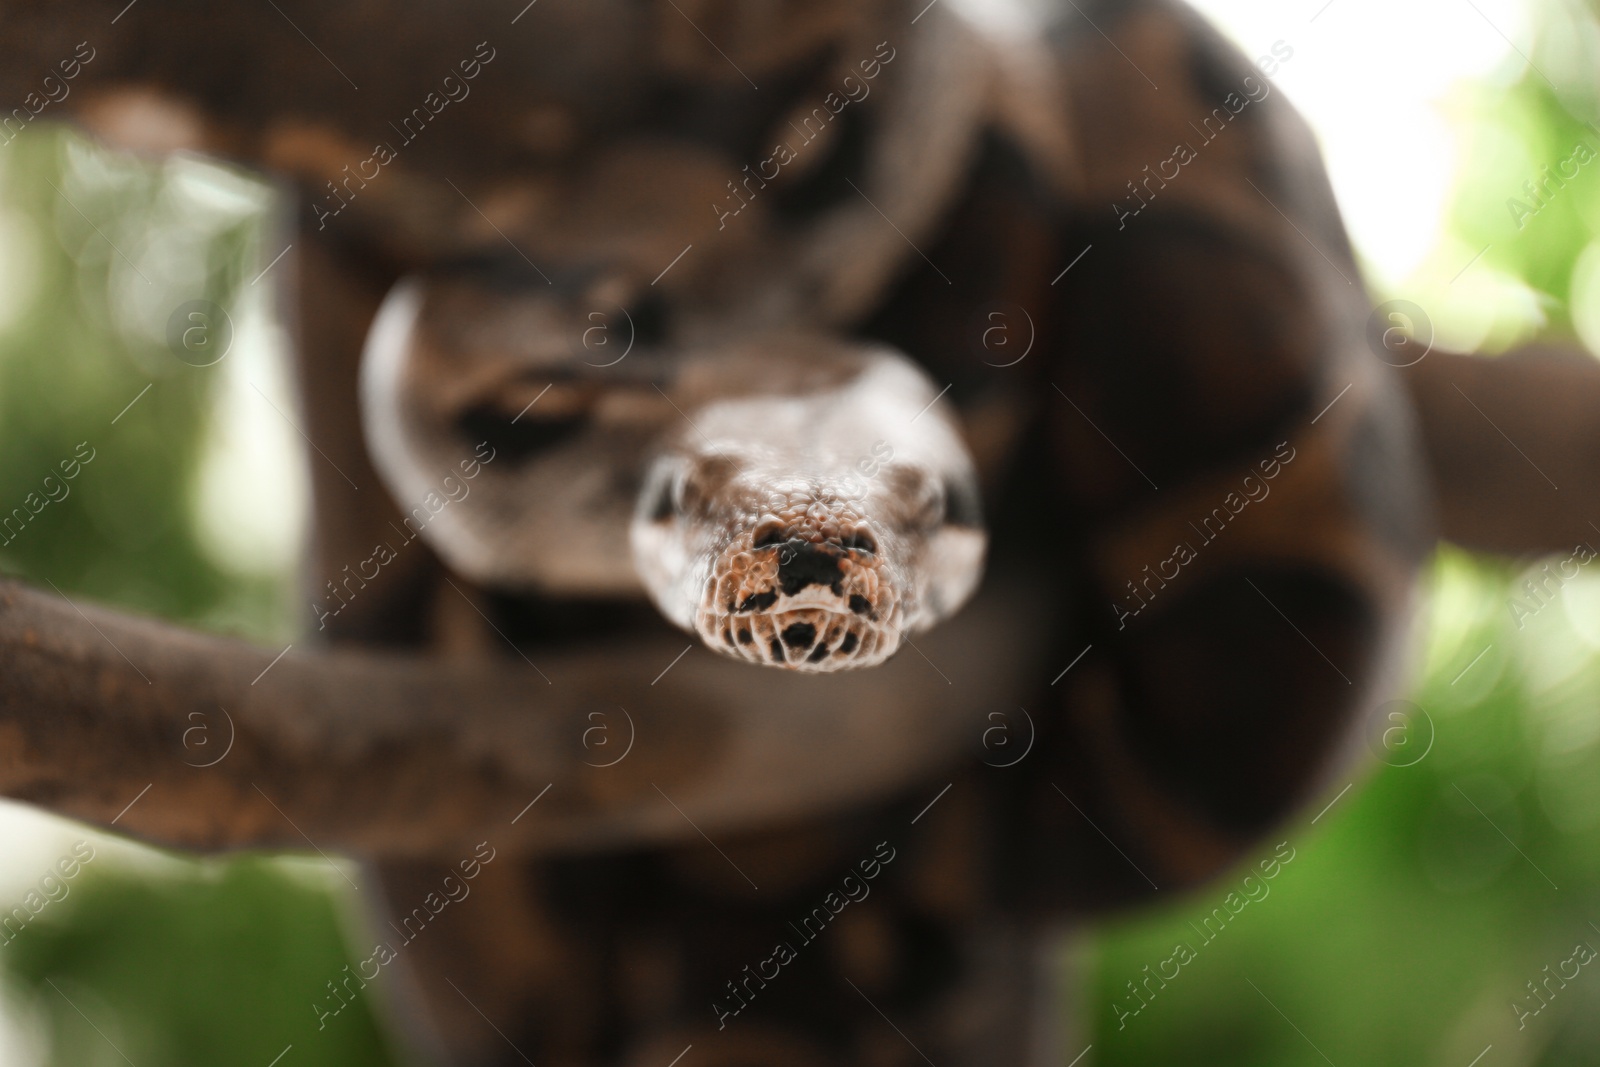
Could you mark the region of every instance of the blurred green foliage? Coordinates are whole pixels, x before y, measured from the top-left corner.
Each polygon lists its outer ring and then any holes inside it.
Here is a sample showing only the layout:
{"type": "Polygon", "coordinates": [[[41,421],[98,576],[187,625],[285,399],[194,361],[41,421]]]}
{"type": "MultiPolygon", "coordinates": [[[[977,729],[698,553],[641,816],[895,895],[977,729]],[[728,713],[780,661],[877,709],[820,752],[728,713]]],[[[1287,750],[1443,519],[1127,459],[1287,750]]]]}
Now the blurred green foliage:
{"type": "Polygon", "coordinates": [[[373,1016],[362,1006],[320,1024],[311,1002],[328,996],[326,983],[342,976],[347,960],[328,885],[289,875],[282,863],[252,858],[190,865],[189,869],[157,874],[123,868],[108,874],[85,870],[82,886],[62,901],[72,909],[65,922],[29,924],[7,947],[7,967],[26,984],[20,999],[41,1014],[51,1035],[52,1064],[216,1065],[285,1063],[375,1067],[391,1063],[373,1016]]]}
{"type": "MultiPolygon", "coordinates": [[[[1600,128],[1593,120],[1600,112],[1600,93],[1584,99],[1564,99],[1540,74],[1531,71],[1508,90],[1484,84],[1461,93],[1458,120],[1467,143],[1450,217],[1451,228],[1466,246],[1485,249],[1482,262],[1533,289],[1548,335],[1570,337],[1575,331],[1573,297],[1582,297],[1585,304],[1600,296],[1600,291],[1573,291],[1580,261],[1600,233],[1600,128]]],[[[1502,329],[1490,337],[1503,345],[1526,338],[1510,336],[1502,329]]]]}
{"type": "Polygon", "coordinates": [[[274,636],[288,628],[288,590],[282,577],[247,577],[225,571],[202,547],[196,533],[194,492],[205,422],[218,368],[191,366],[172,355],[166,340],[167,314],[193,298],[233,307],[265,225],[261,211],[209,211],[187,191],[198,168],[221,175],[221,169],[185,159],[163,168],[98,150],[79,138],[44,128],[5,147],[3,178],[7,300],[26,298],[0,330],[0,511],[9,514],[40,486],[83,441],[95,451],[64,500],[48,503],[15,539],[0,547],[5,572],[54,581],[61,589],[157,615],[204,625],[227,618],[238,631],[274,636]]]}
{"type": "MultiPolygon", "coordinates": [[[[1295,854],[1212,941],[1195,930],[1250,870],[1244,868],[1203,891],[1108,923],[1074,945],[1086,999],[1074,1008],[1093,1064],[1564,1066],[1600,1062],[1600,965],[1536,998],[1529,988],[1569,960],[1578,941],[1600,946],[1600,566],[1580,574],[1520,624],[1507,605],[1524,576],[1509,568],[1444,551],[1432,571],[1422,620],[1426,661],[1411,699],[1427,713],[1398,741],[1401,766],[1358,767],[1328,787],[1329,810],[1279,833],[1295,854]],[[1142,984],[1180,941],[1196,951],[1174,979],[1142,984]]],[[[17,506],[85,440],[96,452],[63,501],[50,503],[0,554],[0,568],[104,602],[267,640],[293,631],[289,574],[231,569],[196,534],[196,485],[218,372],[176,360],[165,342],[166,313],[197,297],[234,309],[265,260],[266,194],[208,198],[204,185],[244,180],[187,160],[161,166],[121,159],[41,127],[6,148],[0,167],[0,323],[0,510],[17,506]]],[[[366,1005],[319,1032],[311,1005],[345,963],[351,898],[281,859],[126,864],[111,858],[82,873],[71,893],[4,947],[10,1004],[46,1035],[45,1062],[62,1067],[130,1061],[145,1067],[270,1063],[292,1045],[284,1066],[389,1064],[392,1055],[366,1005]]],[[[1552,336],[1583,326],[1572,301],[1600,301],[1600,283],[1584,281],[1600,229],[1600,162],[1589,166],[1521,228],[1505,202],[1581,139],[1600,146],[1592,120],[1600,97],[1589,80],[1560,91],[1532,70],[1512,85],[1470,89],[1461,103],[1469,145],[1451,214],[1452,236],[1537,293],[1552,336]]],[[[1537,58],[1596,30],[1592,13],[1552,3],[1537,58]]]]}
{"type": "MultiPolygon", "coordinates": [[[[168,344],[166,318],[186,300],[209,299],[244,321],[244,291],[265,262],[260,249],[270,227],[265,186],[185,158],[160,166],[100,151],[79,138],[40,127],[3,149],[0,176],[0,514],[19,506],[38,511],[0,550],[0,569],[87,599],[270,641],[291,631],[290,574],[236,571],[206,547],[198,529],[198,475],[222,365],[197,367],[176,357],[168,344]],[[59,464],[86,442],[94,458],[63,483],[59,464]]],[[[354,904],[337,878],[307,879],[296,860],[126,862],[129,851],[92,834],[104,855],[69,883],[70,891],[0,947],[16,1027],[42,1031],[43,1062],[60,1067],[136,1062],[140,1067],[265,1066],[292,1044],[286,1067],[373,1065],[394,1063],[367,1004],[320,1027],[313,1007],[345,964],[354,904]]],[[[20,1067],[23,1051],[0,1042],[0,1063],[20,1067]]],[[[24,887],[0,904],[0,917],[24,900],[24,887]]]]}

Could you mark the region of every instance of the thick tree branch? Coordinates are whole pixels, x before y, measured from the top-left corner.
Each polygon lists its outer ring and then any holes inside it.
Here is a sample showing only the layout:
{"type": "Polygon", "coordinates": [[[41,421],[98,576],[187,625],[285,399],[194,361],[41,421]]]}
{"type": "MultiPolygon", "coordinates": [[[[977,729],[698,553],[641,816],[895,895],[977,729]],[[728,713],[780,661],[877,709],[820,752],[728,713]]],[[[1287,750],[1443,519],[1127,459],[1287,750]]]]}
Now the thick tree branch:
{"type": "Polygon", "coordinates": [[[514,850],[565,851],[738,832],[879,797],[954,760],[978,742],[988,710],[1014,705],[1033,653],[1023,591],[991,595],[881,668],[842,675],[794,676],[717,657],[689,640],[671,633],[594,649],[536,655],[537,670],[512,657],[490,663],[449,662],[387,654],[266,649],[78,604],[7,581],[0,590],[0,794],[156,841],[193,848],[282,847],[423,856],[487,837],[514,850]]]}
{"type": "Polygon", "coordinates": [[[1475,550],[1512,554],[1570,552],[1580,540],[1600,546],[1600,362],[1581,350],[1537,344],[1497,358],[1434,353],[1402,372],[1416,407],[1433,481],[1441,533],[1449,540],[1475,550]]]}

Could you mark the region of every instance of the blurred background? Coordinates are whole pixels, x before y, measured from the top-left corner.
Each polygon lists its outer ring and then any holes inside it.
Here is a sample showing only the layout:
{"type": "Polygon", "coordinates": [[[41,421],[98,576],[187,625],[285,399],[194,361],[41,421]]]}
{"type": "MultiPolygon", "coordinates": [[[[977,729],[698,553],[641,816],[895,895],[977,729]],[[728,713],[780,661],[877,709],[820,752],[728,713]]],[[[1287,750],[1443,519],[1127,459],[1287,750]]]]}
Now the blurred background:
{"type": "MultiPolygon", "coordinates": [[[[1600,1063],[1600,913],[1600,568],[1587,568],[1536,602],[1522,588],[1543,561],[1488,561],[1445,550],[1432,566],[1417,631],[1411,701],[1374,720],[1372,766],[1334,785],[1283,833],[1275,878],[1244,883],[1245,867],[1201,893],[1111,920],[1073,940],[1069,962],[1082,995],[1069,1006],[1091,1064],[1442,1065],[1458,1067],[1600,1063]],[[1146,976],[1171,971],[1179,942],[1194,953],[1164,985],[1146,976]]],[[[0,570],[100,601],[270,643],[290,640],[304,612],[291,580],[307,520],[307,489],[271,285],[292,270],[267,184],[191,157],[155,164],[113,155],[42,126],[0,149],[0,501],[22,500],[72,456],[94,455],[19,533],[0,535],[0,570]],[[168,338],[194,321],[167,313],[190,300],[227,308],[227,357],[175,361],[168,338]]],[[[1422,309],[1440,346],[1495,352],[1536,337],[1575,338],[1600,353],[1600,4],[1584,0],[1205,0],[1197,5],[1252,57],[1293,50],[1272,79],[1315,126],[1375,300],[1406,299],[1422,309]],[[1544,167],[1579,173],[1556,190],[1544,167]]],[[[194,862],[120,842],[12,805],[0,806],[0,910],[27,902],[28,921],[0,927],[0,1065],[388,1065],[398,1058],[361,1004],[319,1028],[311,1002],[346,962],[358,901],[321,857],[194,862]]],[[[203,764],[215,739],[199,731],[189,761],[203,764]]]]}

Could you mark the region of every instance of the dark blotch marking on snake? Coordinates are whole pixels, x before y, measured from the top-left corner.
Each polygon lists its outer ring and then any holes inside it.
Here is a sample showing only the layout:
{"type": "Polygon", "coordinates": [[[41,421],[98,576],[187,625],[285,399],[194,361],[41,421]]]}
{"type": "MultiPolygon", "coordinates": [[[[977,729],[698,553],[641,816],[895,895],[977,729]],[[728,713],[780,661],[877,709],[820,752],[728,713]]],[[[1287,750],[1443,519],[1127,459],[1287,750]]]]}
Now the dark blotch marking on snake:
{"type": "Polygon", "coordinates": [[[743,628],[739,630],[738,639],[741,644],[750,645],[754,639],[752,633],[748,628],[743,628]]]}
{"type": "Polygon", "coordinates": [[[849,599],[848,606],[852,612],[859,615],[869,613],[872,609],[872,605],[867,598],[859,594],[852,594],[849,599]]]}
{"type": "Polygon", "coordinates": [[[826,657],[829,653],[829,649],[826,643],[824,642],[818,644],[807,658],[807,662],[816,663],[826,657]]]}
{"type": "Polygon", "coordinates": [[[734,638],[731,629],[724,629],[723,634],[724,642],[730,646],[734,646],[734,638]]]}
{"type": "Polygon", "coordinates": [[[772,660],[776,663],[785,663],[785,658],[782,645],[778,639],[775,637],[770,640],[770,651],[772,660]]]}
{"type": "Polygon", "coordinates": [[[858,644],[858,635],[854,632],[848,632],[845,637],[836,650],[836,654],[848,654],[854,651],[858,644]]]}
{"type": "Polygon", "coordinates": [[[778,598],[778,593],[771,591],[748,595],[742,603],[737,608],[738,612],[763,611],[771,607],[778,598]]]}
{"type": "Polygon", "coordinates": [[[816,634],[814,625],[810,623],[799,622],[789,625],[782,633],[783,643],[792,648],[809,648],[815,640],[816,634]]]}

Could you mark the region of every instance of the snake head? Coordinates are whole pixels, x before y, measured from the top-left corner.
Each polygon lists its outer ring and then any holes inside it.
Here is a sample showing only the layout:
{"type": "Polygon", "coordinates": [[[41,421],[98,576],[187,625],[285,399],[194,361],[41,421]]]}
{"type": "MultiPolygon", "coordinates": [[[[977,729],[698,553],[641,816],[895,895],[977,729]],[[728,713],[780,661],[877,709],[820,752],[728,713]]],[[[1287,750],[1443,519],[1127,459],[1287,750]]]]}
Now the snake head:
{"type": "Polygon", "coordinates": [[[714,403],[691,417],[696,429],[658,457],[645,481],[631,531],[635,563],[658,608],[717,651],[751,662],[808,673],[876,666],[897,651],[907,633],[928,628],[957,609],[979,582],[986,543],[973,468],[960,436],[942,412],[917,412],[937,395],[920,370],[898,355],[877,350],[836,388],[794,395],[748,397],[714,403]]]}

